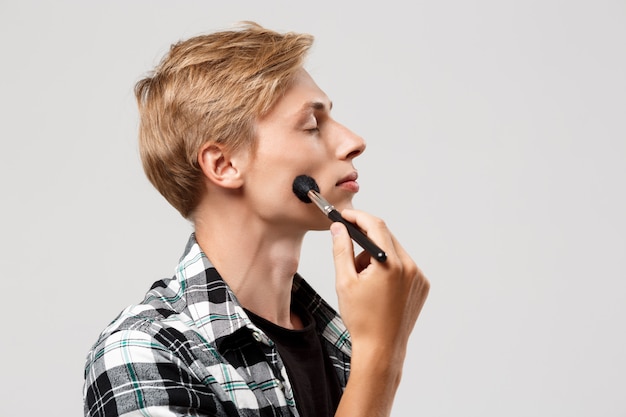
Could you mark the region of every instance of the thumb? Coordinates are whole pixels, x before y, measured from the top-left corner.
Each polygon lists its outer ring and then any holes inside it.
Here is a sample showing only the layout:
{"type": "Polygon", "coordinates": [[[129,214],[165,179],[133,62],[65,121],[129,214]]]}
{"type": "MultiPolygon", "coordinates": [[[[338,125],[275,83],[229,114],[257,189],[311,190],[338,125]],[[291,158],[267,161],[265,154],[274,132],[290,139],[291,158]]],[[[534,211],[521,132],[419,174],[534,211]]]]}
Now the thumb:
{"type": "Polygon", "coordinates": [[[333,240],[333,251],[335,270],[337,279],[340,279],[356,275],[353,247],[352,241],[345,226],[338,222],[331,224],[330,229],[333,240]]]}

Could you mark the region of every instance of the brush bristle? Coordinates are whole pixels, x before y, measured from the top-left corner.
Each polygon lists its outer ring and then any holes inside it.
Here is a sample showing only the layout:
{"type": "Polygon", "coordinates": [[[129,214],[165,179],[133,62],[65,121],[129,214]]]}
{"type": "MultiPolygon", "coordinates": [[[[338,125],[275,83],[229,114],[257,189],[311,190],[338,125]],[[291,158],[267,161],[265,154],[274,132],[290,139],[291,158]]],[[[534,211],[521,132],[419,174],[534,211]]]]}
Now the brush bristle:
{"type": "Polygon", "coordinates": [[[294,193],[299,199],[305,203],[310,203],[313,201],[308,197],[308,193],[310,190],[314,190],[319,193],[319,188],[316,182],[312,177],[305,175],[300,175],[295,178],[293,182],[292,189],[294,193]]]}

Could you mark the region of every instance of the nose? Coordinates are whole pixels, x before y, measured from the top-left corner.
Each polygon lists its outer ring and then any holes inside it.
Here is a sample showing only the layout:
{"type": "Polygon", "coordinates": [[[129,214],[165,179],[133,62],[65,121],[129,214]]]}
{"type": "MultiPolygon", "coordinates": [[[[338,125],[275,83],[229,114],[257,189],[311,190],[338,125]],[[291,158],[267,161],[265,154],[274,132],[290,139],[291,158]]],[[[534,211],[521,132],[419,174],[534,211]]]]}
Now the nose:
{"type": "Polygon", "coordinates": [[[347,160],[353,159],[363,153],[366,147],[366,142],[362,137],[356,134],[346,127],[342,125],[338,124],[340,131],[337,137],[340,138],[338,145],[336,149],[338,159],[347,160]]]}

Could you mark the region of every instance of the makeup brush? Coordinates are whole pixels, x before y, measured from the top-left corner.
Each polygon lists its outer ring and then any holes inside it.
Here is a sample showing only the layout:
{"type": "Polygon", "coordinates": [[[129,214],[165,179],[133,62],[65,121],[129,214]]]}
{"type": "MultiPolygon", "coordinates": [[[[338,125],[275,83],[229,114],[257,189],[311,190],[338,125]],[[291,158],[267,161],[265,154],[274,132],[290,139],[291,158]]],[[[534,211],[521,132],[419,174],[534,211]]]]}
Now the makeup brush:
{"type": "Polygon", "coordinates": [[[387,257],[386,253],[369,239],[357,226],[343,218],[333,205],[332,205],[320,195],[320,191],[316,182],[312,177],[305,175],[299,175],[294,179],[292,187],[293,192],[299,199],[305,203],[309,203],[314,202],[317,207],[334,222],[341,222],[346,226],[350,236],[356,242],[379,262],[384,262],[387,257]]]}

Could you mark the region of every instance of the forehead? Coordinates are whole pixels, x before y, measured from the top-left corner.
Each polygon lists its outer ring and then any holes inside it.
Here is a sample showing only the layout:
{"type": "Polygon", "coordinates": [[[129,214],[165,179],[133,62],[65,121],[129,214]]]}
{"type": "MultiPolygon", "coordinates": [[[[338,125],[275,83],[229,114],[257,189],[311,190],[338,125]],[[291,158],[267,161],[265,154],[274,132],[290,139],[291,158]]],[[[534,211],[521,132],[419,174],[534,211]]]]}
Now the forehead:
{"type": "Polygon", "coordinates": [[[304,112],[316,110],[323,110],[330,111],[332,104],[329,98],[317,84],[306,70],[301,69],[294,78],[288,89],[285,92],[276,102],[272,108],[261,120],[279,117],[281,118],[295,116],[304,112]]]}

